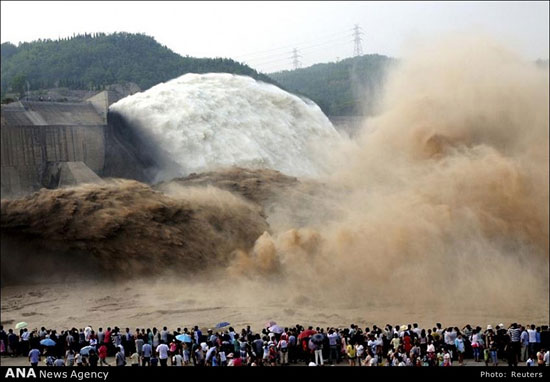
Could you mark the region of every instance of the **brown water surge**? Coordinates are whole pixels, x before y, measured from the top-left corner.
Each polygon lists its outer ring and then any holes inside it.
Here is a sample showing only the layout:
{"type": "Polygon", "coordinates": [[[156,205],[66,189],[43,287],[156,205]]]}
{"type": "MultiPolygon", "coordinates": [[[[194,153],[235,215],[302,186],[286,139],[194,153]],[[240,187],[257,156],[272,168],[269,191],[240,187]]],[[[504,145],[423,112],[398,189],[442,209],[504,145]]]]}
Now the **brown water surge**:
{"type": "MultiPolygon", "coordinates": [[[[259,321],[271,318],[255,312],[259,303],[271,315],[293,316],[283,308],[304,309],[300,317],[315,319],[315,313],[354,308],[353,314],[387,320],[413,316],[418,311],[431,313],[421,319],[427,322],[438,317],[458,317],[462,323],[475,312],[488,322],[528,315],[538,319],[548,315],[548,152],[549,98],[548,73],[483,36],[444,39],[428,46],[418,46],[389,77],[380,115],[367,121],[369,129],[344,144],[320,148],[332,160],[332,176],[306,183],[277,177],[276,193],[262,185],[251,196],[248,182],[258,174],[233,182],[235,178],[219,176],[216,184],[249,200],[214,187],[188,188],[193,179],[158,186],[159,192],[136,182],[118,182],[106,187],[90,186],[67,190],[43,191],[27,199],[2,203],[2,231],[28,235],[45,247],[56,245],[66,251],[83,250],[126,277],[162,273],[169,267],[191,271],[146,287],[155,296],[138,298],[133,311],[154,311],[159,305],[176,304],[178,293],[194,295],[200,306],[230,301],[238,307],[241,322],[249,312],[259,321]],[[183,282],[198,269],[204,270],[196,283],[183,282]]],[[[120,300],[133,291],[117,291],[120,300]]]]}
{"type": "MultiPolygon", "coordinates": [[[[126,180],[113,180],[105,185],[88,185],[56,190],[43,190],[23,199],[2,201],[1,221],[3,245],[7,251],[2,253],[2,279],[14,281],[45,276],[50,273],[35,266],[53,261],[61,265],[70,264],[76,270],[92,262],[101,273],[89,272],[92,277],[136,278],[142,276],[156,276],[169,272],[177,273],[184,270],[190,274],[200,273],[228,262],[228,256],[236,246],[250,247],[256,238],[267,229],[267,225],[259,207],[222,190],[214,188],[198,189],[173,187],[168,195],[154,190],[142,183],[126,180]]],[[[55,273],[64,273],[63,267],[55,273]]]]}
{"type": "MultiPolygon", "coordinates": [[[[262,235],[252,251],[241,251],[232,267],[241,274],[277,274],[290,296],[302,293],[319,299],[357,304],[378,304],[439,307],[441,311],[469,312],[478,308],[498,314],[514,314],[526,309],[548,313],[548,260],[549,238],[548,213],[548,159],[549,93],[548,73],[487,38],[477,35],[446,38],[429,45],[417,47],[390,76],[379,116],[368,121],[369,130],[342,147],[325,149],[333,154],[333,176],[322,180],[325,184],[315,206],[316,214],[305,224],[295,225],[284,208],[276,219],[284,228],[296,228],[262,235]],[[318,219],[322,210],[336,211],[327,219],[318,219]]],[[[296,211],[300,204],[285,200],[296,211]]]]}

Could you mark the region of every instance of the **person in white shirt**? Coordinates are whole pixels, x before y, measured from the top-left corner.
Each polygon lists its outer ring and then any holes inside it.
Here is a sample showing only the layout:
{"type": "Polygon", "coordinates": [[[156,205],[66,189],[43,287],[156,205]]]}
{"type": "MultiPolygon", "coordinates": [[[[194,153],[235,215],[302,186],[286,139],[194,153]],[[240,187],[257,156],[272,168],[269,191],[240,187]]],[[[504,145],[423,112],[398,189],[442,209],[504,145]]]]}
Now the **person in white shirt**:
{"type": "Polygon", "coordinates": [[[215,346],[211,346],[208,350],[206,354],[206,362],[208,366],[211,366],[212,364],[212,358],[216,356],[216,348],[215,346]]]}
{"type": "Polygon", "coordinates": [[[176,366],[183,366],[183,357],[178,353],[174,355],[172,360],[175,367],[176,366]]]}
{"type": "Polygon", "coordinates": [[[162,342],[167,343],[168,341],[168,332],[167,327],[163,327],[163,329],[160,334],[160,338],[162,342]]]}
{"type": "Polygon", "coordinates": [[[520,336],[521,350],[520,357],[520,361],[525,361],[528,359],[529,341],[529,334],[523,325],[521,328],[522,331],[520,336]]]}
{"type": "Polygon", "coordinates": [[[279,351],[281,363],[281,365],[288,365],[288,342],[282,337],[280,341],[278,342],[277,347],[279,351]]]}
{"type": "Polygon", "coordinates": [[[361,344],[357,345],[356,346],[356,355],[360,363],[363,358],[364,350],[364,346],[361,344]]]}
{"type": "Polygon", "coordinates": [[[227,366],[227,360],[225,352],[223,349],[221,349],[218,354],[219,354],[220,360],[220,365],[223,366],[227,366]]]}
{"type": "Polygon", "coordinates": [[[161,343],[157,346],[156,351],[158,353],[161,366],[167,366],[169,348],[162,340],[161,343]]]}
{"type": "Polygon", "coordinates": [[[529,337],[529,356],[532,357],[535,355],[536,343],[536,334],[535,325],[531,325],[530,327],[531,328],[527,330],[529,337]]]}
{"type": "Polygon", "coordinates": [[[131,365],[132,367],[136,367],[139,366],[140,361],[140,357],[138,353],[136,352],[135,352],[131,355],[130,360],[131,358],[131,365]]]}

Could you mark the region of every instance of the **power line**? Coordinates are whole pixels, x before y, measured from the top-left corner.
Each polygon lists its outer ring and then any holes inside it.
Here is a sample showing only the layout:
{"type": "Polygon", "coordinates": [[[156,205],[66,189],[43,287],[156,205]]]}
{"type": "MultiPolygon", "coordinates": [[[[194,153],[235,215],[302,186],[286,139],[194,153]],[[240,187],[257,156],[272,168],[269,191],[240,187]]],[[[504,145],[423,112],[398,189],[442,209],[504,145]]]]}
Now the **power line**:
{"type": "MultiPolygon", "coordinates": [[[[349,38],[349,34],[347,35],[340,35],[337,38],[324,41],[320,43],[316,42],[314,44],[302,45],[297,44],[292,45],[293,47],[301,50],[305,50],[324,44],[330,43],[336,41],[343,41],[343,39],[349,38]]],[[[272,54],[255,57],[244,59],[243,62],[265,62],[270,61],[271,58],[276,58],[281,56],[285,52],[280,52],[276,53],[272,53],[272,54]]]]}
{"type": "MultiPolygon", "coordinates": [[[[234,57],[238,60],[246,58],[252,56],[265,56],[265,53],[269,53],[282,50],[286,50],[292,47],[296,47],[300,48],[303,44],[308,44],[317,40],[309,40],[301,42],[278,47],[265,50],[247,53],[239,56],[234,57]]],[[[320,38],[331,38],[335,36],[342,35],[343,32],[339,32],[335,33],[332,33],[320,36],[320,38]]]]}
{"type": "MultiPolygon", "coordinates": [[[[346,41],[350,37],[343,36],[343,37],[308,46],[299,49],[300,52],[307,51],[313,51],[328,45],[332,45],[346,41]]],[[[253,66],[262,65],[262,66],[282,61],[288,59],[280,54],[272,59],[260,59],[259,61],[253,60],[246,60],[245,63],[253,66]]]]}

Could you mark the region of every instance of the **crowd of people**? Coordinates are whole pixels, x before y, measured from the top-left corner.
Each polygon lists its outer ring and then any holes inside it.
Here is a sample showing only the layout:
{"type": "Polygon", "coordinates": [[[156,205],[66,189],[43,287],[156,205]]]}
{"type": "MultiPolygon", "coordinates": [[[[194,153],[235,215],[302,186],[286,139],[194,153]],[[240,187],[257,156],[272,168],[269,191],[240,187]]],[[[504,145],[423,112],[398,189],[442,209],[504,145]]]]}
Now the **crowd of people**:
{"type": "Polygon", "coordinates": [[[202,331],[198,326],[170,331],[165,326],[160,330],[155,328],[120,329],[116,327],[99,328],[95,330],[90,326],[83,328],[58,331],[44,328],[31,330],[27,328],[5,330],[0,326],[0,351],[3,357],[26,356],[31,365],[64,366],[189,366],[287,366],[292,364],[313,366],[332,365],[367,366],[442,366],[463,365],[466,358],[490,366],[507,365],[550,366],[550,331],[548,326],[522,325],[514,323],[507,328],[502,324],[493,327],[489,324],[485,327],[467,325],[460,329],[456,327],[443,327],[439,322],[432,328],[420,328],[416,323],[407,325],[387,325],[383,328],[374,325],[363,329],[354,324],[347,328],[316,328],[297,325],[293,327],[281,327],[272,321],[267,323],[264,329],[256,333],[248,326],[237,333],[228,323],[222,323],[219,328],[202,331]],[[115,361],[107,362],[112,356],[115,361]]]}

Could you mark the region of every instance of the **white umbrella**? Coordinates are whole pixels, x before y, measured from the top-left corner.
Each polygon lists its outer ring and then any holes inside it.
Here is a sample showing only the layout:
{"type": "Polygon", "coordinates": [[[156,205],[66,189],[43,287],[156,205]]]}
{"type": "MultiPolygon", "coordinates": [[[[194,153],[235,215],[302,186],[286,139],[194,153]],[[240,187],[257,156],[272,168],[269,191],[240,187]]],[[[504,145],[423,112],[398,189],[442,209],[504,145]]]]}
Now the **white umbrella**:
{"type": "Polygon", "coordinates": [[[20,322],[16,324],[15,329],[20,329],[24,328],[28,326],[28,323],[24,322],[20,322]]]}
{"type": "Polygon", "coordinates": [[[274,325],[269,328],[270,332],[278,334],[280,334],[284,332],[284,329],[277,325],[274,325]]]}

